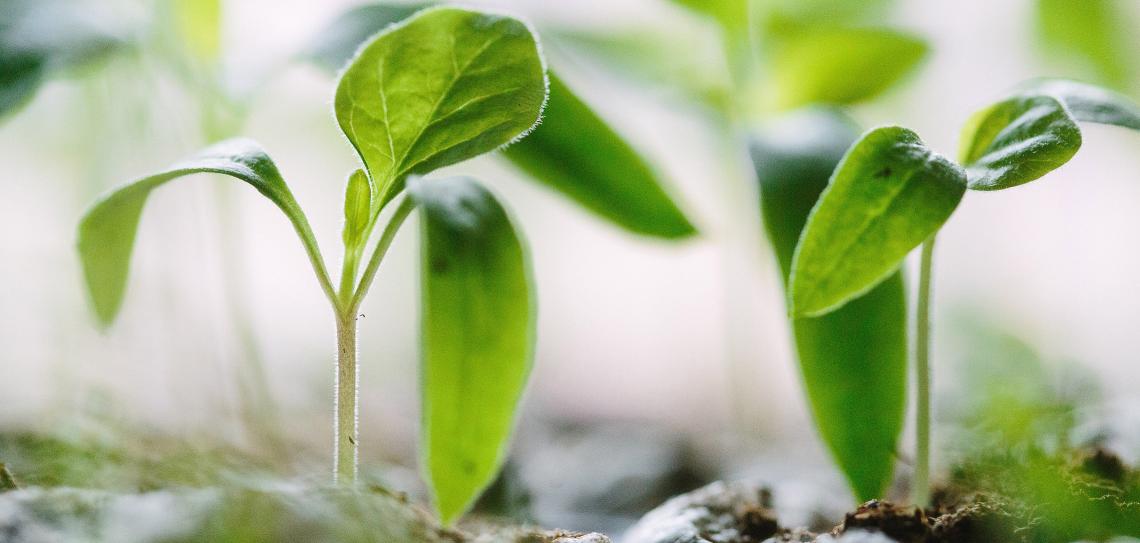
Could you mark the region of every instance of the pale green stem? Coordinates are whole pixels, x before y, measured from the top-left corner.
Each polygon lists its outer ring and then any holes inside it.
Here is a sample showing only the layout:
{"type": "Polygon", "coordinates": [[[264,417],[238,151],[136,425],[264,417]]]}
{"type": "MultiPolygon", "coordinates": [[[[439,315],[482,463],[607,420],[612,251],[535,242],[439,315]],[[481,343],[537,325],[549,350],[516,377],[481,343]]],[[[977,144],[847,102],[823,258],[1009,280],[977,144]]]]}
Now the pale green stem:
{"type": "Polygon", "coordinates": [[[404,221],[414,208],[415,204],[410,198],[404,197],[397,207],[385,228],[362,275],[348,308],[352,314],[358,309],[372,282],[383,258],[394,239],[396,234],[404,221]]]}
{"type": "Polygon", "coordinates": [[[342,270],[339,295],[333,299],[337,317],[337,374],[335,392],[334,483],[351,486],[356,484],[358,470],[358,436],[359,402],[357,342],[357,310],[398,230],[415,206],[412,200],[405,197],[397,207],[381,235],[358,285],[352,290],[360,255],[356,248],[347,248],[342,270]]]}
{"type": "Polygon", "coordinates": [[[916,440],[913,500],[917,506],[926,507],[930,506],[930,442],[931,400],[930,341],[932,265],[935,240],[934,234],[922,245],[917,307],[915,339],[916,385],[916,440]]]}
{"type": "Polygon", "coordinates": [[[337,375],[335,387],[336,430],[334,440],[334,483],[349,486],[355,485],[358,471],[358,406],[359,392],[357,378],[359,365],[357,359],[357,322],[354,313],[337,315],[337,375]]]}

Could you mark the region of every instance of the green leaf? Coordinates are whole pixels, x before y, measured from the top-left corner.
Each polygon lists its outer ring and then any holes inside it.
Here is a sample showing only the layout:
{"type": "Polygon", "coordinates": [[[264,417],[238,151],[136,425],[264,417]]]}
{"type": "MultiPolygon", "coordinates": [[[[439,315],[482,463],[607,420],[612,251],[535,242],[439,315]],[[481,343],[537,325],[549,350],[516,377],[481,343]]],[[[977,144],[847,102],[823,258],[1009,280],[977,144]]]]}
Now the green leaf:
{"type": "Polygon", "coordinates": [[[964,126],[960,142],[961,149],[960,160],[967,169],[970,190],[998,190],[1017,186],[1037,179],[1069,161],[1081,146],[1081,132],[1072,116],[1057,99],[1043,94],[1032,94],[1012,97],[975,113],[964,126]]]}
{"type": "Polygon", "coordinates": [[[338,122],[362,159],[379,192],[373,214],[403,189],[405,176],[423,173],[497,149],[524,135],[538,122],[547,93],[544,64],[534,35],[525,24],[513,18],[452,8],[431,8],[389,28],[361,49],[343,74],[336,90],[335,107],[338,122]]]}
{"type": "Polygon", "coordinates": [[[1041,79],[1029,82],[1023,88],[1027,91],[1050,95],[1062,102],[1077,121],[1113,125],[1140,131],[1140,107],[1131,99],[1119,93],[1093,85],[1070,80],[1058,79],[1041,79]]]}
{"type": "Polygon", "coordinates": [[[364,241],[364,236],[370,223],[371,199],[372,188],[366,173],[358,169],[351,174],[347,184],[344,205],[344,225],[342,233],[343,242],[346,248],[354,248],[364,241]]]}
{"type": "Polygon", "coordinates": [[[809,104],[849,104],[871,99],[890,87],[912,71],[928,53],[928,47],[922,39],[910,34],[891,30],[860,28],[807,28],[783,38],[772,53],[768,87],[764,91],[764,101],[771,108],[782,110],[809,104]]]}
{"type": "Polygon", "coordinates": [[[635,233],[666,238],[683,238],[695,234],[696,230],[663,187],[661,181],[649,164],[584,103],[558,78],[551,74],[549,105],[544,123],[525,139],[507,149],[503,155],[534,178],[563,193],[588,209],[635,233]]]}
{"type": "Polygon", "coordinates": [[[45,59],[39,55],[0,50],[0,118],[24,105],[35,93],[39,87],[45,75],[45,59]]]}
{"type": "Polygon", "coordinates": [[[1134,83],[1138,59],[1134,30],[1137,24],[1118,0],[1036,0],[1037,20],[1037,29],[1043,45],[1057,56],[1077,61],[1087,67],[1088,74],[1100,82],[1122,90],[1128,90],[1134,83]]]}
{"type": "Polygon", "coordinates": [[[216,173],[232,177],[250,184],[280,208],[293,224],[312,256],[316,246],[307,220],[271,159],[254,141],[236,138],[211,146],[195,156],[154,175],[140,179],[116,189],[96,203],[86,212],[79,225],[78,248],[88,289],[96,316],[104,326],[110,325],[118,313],[124,297],[130,261],[142,209],[151,191],[176,178],[197,173],[216,173]]]}
{"type": "Polygon", "coordinates": [[[303,55],[326,70],[333,71],[341,69],[345,64],[368,39],[387,27],[403,20],[432,4],[426,2],[366,4],[351,8],[337,17],[317,35],[313,42],[307,47],[303,55]]]}
{"type": "Polygon", "coordinates": [[[749,19],[749,0],[672,0],[677,4],[697,13],[711,18],[726,30],[734,34],[744,32],[747,27],[749,19]]]}
{"type": "Polygon", "coordinates": [[[958,205],[966,189],[966,173],[954,163],[928,149],[914,132],[900,127],[884,127],[871,130],[852,146],[836,169],[827,188],[810,215],[793,259],[790,287],[791,314],[796,317],[820,316],[867,292],[892,274],[908,254],[942,226],[958,205]]]}
{"type": "Polygon", "coordinates": [[[488,191],[469,178],[430,180],[415,178],[408,191],[421,210],[422,252],[422,440],[427,474],[441,519],[446,525],[460,516],[495,477],[503,462],[516,411],[529,375],[533,359],[535,302],[527,251],[506,212],[488,191]]]}
{"type": "MultiPolygon", "coordinates": [[[[907,305],[901,273],[897,272],[869,292],[821,318],[792,319],[799,365],[816,427],[860,501],[881,498],[892,477],[896,446],[903,427],[907,385],[907,305]]],[[[847,148],[858,135],[852,122],[836,112],[812,111],[793,115],[767,127],[753,139],[751,149],[760,189],[764,223],[787,285],[790,275],[795,246],[810,213],[847,148]]]]}

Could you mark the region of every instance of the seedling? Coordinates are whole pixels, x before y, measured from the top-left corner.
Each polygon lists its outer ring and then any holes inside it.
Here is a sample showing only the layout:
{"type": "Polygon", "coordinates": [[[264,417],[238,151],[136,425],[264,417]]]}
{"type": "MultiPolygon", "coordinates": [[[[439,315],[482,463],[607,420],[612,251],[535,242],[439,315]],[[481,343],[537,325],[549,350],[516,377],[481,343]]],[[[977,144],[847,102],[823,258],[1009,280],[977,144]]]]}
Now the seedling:
{"type": "Polygon", "coordinates": [[[454,8],[432,8],[383,31],[360,48],[340,77],[335,96],[335,117],[364,165],[348,177],[344,206],[343,257],[339,282],[334,284],[307,219],[272,160],[258,144],[246,139],[227,140],[167,169],[114,190],[85,213],[79,228],[79,250],[95,313],[104,327],[111,324],[122,306],[134,240],[143,205],[152,190],[174,179],[198,173],[216,173],[249,183],[283,212],[299,237],[333,313],[337,338],[334,479],[345,486],[356,482],[358,467],[357,315],[386,252],[410,213],[419,209],[421,238],[422,420],[423,464],[439,515],[447,524],[463,513],[500,468],[516,409],[531,369],[534,338],[534,297],[527,251],[508,213],[490,192],[471,178],[426,179],[421,177],[441,167],[492,151],[525,136],[538,122],[547,94],[545,63],[530,27],[511,17],[454,8]]]}
{"type": "Polygon", "coordinates": [[[1034,181],[1072,159],[1082,142],[1078,121],[1107,124],[1140,130],[1140,108],[1121,95],[1094,86],[1067,80],[1040,80],[1028,82],[1010,97],[982,110],[969,119],[962,130],[958,163],[931,151],[914,132],[902,127],[879,127],[866,133],[848,149],[807,221],[793,256],[789,294],[790,314],[795,318],[829,315],[892,277],[908,254],[922,245],[915,325],[915,366],[917,387],[914,501],[921,505],[929,504],[930,434],[930,325],[933,254],[937,233],[952,214],[968,189],[980,191],[1002,190],[1034,181]]]}

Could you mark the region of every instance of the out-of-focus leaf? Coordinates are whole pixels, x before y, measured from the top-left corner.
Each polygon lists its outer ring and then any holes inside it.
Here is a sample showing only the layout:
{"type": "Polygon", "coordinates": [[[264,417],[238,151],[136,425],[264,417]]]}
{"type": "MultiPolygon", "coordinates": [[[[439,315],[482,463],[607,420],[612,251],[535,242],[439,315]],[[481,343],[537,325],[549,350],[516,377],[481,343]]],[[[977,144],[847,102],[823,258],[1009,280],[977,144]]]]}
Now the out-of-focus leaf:
{"type": "Polygon", "coordinates": [[[893,0],[862,0],[855,2],[848,0],[754,0],[754,17],[764,25],[762,29],[766,32],[780,31],[790,25],[798,26],[809,25],[846,25],[881,21],[893,0]]]}
{"type": "Polygon", "coordinates": [[[222,142],[206,149],[197,155],[156,174],[125,185],[113,191],[91,207],[85,214],[79,225],[78,247],[88,291],[97,317],[104,326],[110,325],[118,313],[124,297],[130,262],[142,209],[151,191],[176,178],[197,173],[216,173],[232,177],[250,184],[285,213],[308,248],[316,247],[315,241],[306,218],[269,156],[255,143],[249,140],[238,139],[222,142]]]}
{"type": "Polygon", "coordinates": [[[695,12],[711,18],[731,34],[739,34],[747,31],[747,26],[749,22],[749,0],[672,0],[677,4],[695,12]]]}
{"type": "Polygon", "coordinates": [[[354,7],[343,13],[332,21],[303,52],[303,56],[311,60],[326,70],[333,71],[341,69],[363,43],[378,32],[395,23],[402,21],[424,8],[430,6],[430,2],[393,3],[366,4],[354,7]]]}
{"type": "Polygon", "coordinates": [[[915,68],[928,52],[927,44],[917,36],[897,31],[881,29],[831,27],[827,28],[811,28],[783,37],[771,52],[770,69],[764,94],[764,102],[772,109],[789,109],[808,104],[849,104],[873,98],[894,84],[915,68]]]}
{"type": "Polygon", "coordinates": [[[415,179],[408,190],[421,212],[422,250],[422,438],[425,466],[439,514],[446,525],[460,516],[493,479],[502,464],[518,405],[530,372],[533,354],[535,305],[528,255],[506,211],[486,189],[467,177],[435,180],[415,179]]]}
{"type": "Polygon", "coordinates": [[[836,169],[829,185],[812,211],[796,249],[790,283],[791,314],[795,317],[813,317],[825,314],[872,289],[890,276],[911,251],[939,229],[955,210],[966,189],[966,174],[959,166],[928,149],[914,132],[900,127],[884,127],[871,130],[852,146],[836,169]]]}
{"type": "Polygon", "coordinates": [[[1033,80],[1024,86],[1025,90],[1050,95],[1062,102],[1077,121],[1114,125],[1140,131],[1140,107],[1131,99],[1119,93],[1093,85],[1070,80],[1058,79],[1033,80]]]}
{"type": "Polygon", "coordinates": [[[32,97],[42,81],[53,72],[98,60],[125,43],[120,34],[103,24],[93,7],[87,4],[52,0],[0,0],[0,118],[14,111],[32,97]]]}
{"type": "Polygon", "coordinates": [[[588,209],[633,232],[665,238],[682,238],[695,234],[696,230],[663,188],[659,178],[641,157],[559,79],[551,73],[549,102],[544,123],[526,138],[505,151],[506,157],[536,179],[567,195],[588,209]]]}
{"type": "Polygon", "coordinates": [[[221,50],[222,28],[222,5],[221,0],[172,0],[173,16],[176,27],[187,49],[194,57],[198,61],[205,63],[212,63],[217,60],[221,50]]]}
{"type": "MultiPolygon", "coordinates": [[[[874,289],[837,310],[819,318],[792,319],[798,359],[815,424],[860,501],[881,497],[893,474],[895,449],[904,421],[907,367],[906,300],[901,273],[897,272],[874,289]]],[[[852,122],[836,112],[812,111],[793,115],[770,125],[753,139],[752,156],[760,185],[764,224],[787,285],[791,270],[794,250],[812,207],[816,204],[838,162],[859,134],[852,122]]]]}
{"type": "Polygon", "coordinates": [[[1134,34],[1137,23],[1130,18],[1126,9],[1116,0],[1036,0],[1037,28],[1042,44],[1052,53],[1084,64],[1097,81],[1120,90],[1128,90],[1134,87],[1138,61],[1137,44],[1134,34]]]}
{"type": "Polygon", "coordinates": [[[378,35],[358,52],[339,81],[334,105],[339,125],[358,152],[379,192],[373,203],[373,214],[403,189],[406,175],[421,174],[494,150],[522,136],[538,122],[547,94],[545,68],[536,40],[527,25],[517,19],[455,8],[429,8],[378,35]]]}
{"type": "Polygon", "coordinates": [[[970,190],[998,190],[1017,186],[1039,178],[1070,160],[1081,146],[1081,132],[1072,116],[1057,99],[1042,93],[1016,96],[990,106],[974,114],[964,126],[960,142],[960,160],[967,169],[970,190]]]}

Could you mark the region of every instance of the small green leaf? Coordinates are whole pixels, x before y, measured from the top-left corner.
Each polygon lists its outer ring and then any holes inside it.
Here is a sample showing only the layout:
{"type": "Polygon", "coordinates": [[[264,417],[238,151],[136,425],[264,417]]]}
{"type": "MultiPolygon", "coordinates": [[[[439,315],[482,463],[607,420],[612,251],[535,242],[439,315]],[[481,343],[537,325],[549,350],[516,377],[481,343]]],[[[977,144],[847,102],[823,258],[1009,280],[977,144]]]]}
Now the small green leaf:
{"type": "Polygon", "coordinates": [[[829,184],[809,217],[793,258],[790,294],[791,314],[796,317],[820,316],[867,292],[892,274],[908,254],[942,226],[958,205],[966,189],[966,175],[959,166],[928,149],[914,132],[900,127],[884,127],[871,130],[852,146],[836,169],[829,184]]]}
{"type": "Polygon", "coordinates": [[[976,113],[965,125],[962,134],[960,160],[967,169],[970,190],[998,190],[1017,186],[1039,178],[1070,160],[1081,146],[1081,132],[1072,116],[1057,99],[1041,94],[1014,96],[976,113]]]}
{"type": "MultiPolygon", "coordinates": [[[[799,365],[816,427],[860,501],[881,498],[892,477],[896,446],[903,427],[907,385],[907,305],[901,273],[897,272],[869,292],[821,318],[792,319],[799,365]]],[[[752,156],[759,181],[764,224],[787,284],[790,277],[794,249],[811,210],[828,184],[829,177],[858,133],[850,120],[835,112],[813,111],[792,115],[769,126],[752,141],[752,156]]]]}
{"type": "Polygon", "coordinates": [[[427,2],[366,4],[351,8],[337,17],[319,33],[302,55],[326,70],[333,71],[341,69],[356,52],[368,39],[389,26],[407,18],[432,4],[427,2]]]}
{"type": "Polygon", "coordinates": [[[405,176],[423,173],[494,150],[526,134],[539,119],[547,94],[544,64],[534,35],[525,24],[513,18],[453,8],[430,8],[386,30],[361,49],[342,76],[336,92],[335,109],[339,125],[358,152],[379,191],[373,214],[403,189],[405,176]]]}
{"type": "Polygon", "coordinates": [[[1032,81],[1024,86],[1025,90],[1052,96],[1062,102],[1077,121],[1113,125],[1140,131],[1140,107],[1129,98],[1119,93],[1097,86],[1070,80],[1058,79],[1041,79],[1032,81]]]}
{"type": "Polygon", "coordinates": [[[45,60],[42,56],[34,54],[23,54],[16,52],[4,50],[0,50],[0,118],[19,108],[31,98],[39,87],[45,75],[45,60]]]}
{"type": "Polygon", "coordinates": [[[426,471],[441,520],[447,525],[463,514],[495,476],[503,462],[518,404],[526,385],[533,359],[535,302],[527,252],[507,213],[489,192],[469,178],[431,180],[415,178],[408,190],[421,211],[422,251],[422,439],[426,471]]]}
{"type": "Polygon", "coordinates": [[[851,104],[875,97],[912,71],[927,54],[928,47],[923,40],[911,34],[885,29],[851,28],[809,28],[782,38],[772,53],[769,83],[765,91],[765,101],[769,107],[780,110],[789,109],[808,104],[851,104]]]}
{"type": "Polygon", "coordinates": [[[91,207],[80,222],[78,236],[78,248],[88,289],[96,316],[104,326],[110,325],[118,313],[125,293],[130,261],[142,209],[151,191],[176,178],[197,173],[216,173],[232,177],[250,184],[280,208],[290,220],[308,248],[315,250],[315,243],[307,220],[271,159],[255,142],[243,138],[222,142],[206,149],[197,155],[156,174],[125,185],[113,191],[91,207]]]}
{"type": "Polygon", "coordinates": [[[355,248],[361,243],[370,221],[371,211],[371,196],[372,188],[366,173],[358,169],[350,175],[346,188],[344,207],[344,225],[342,235],[343,242],[346,248],[355,248]]]}
{"type": "Polygon", "coordinates": [[[560,79],[550,74],[550,101],[544,123],[525,139],[507,149],[505,156],[533,177],[570,197],[586,208],[635,233],[666,238],[683,238],[695,234],[696,230],[663,187],[661,181],[649,164],[584,103],[560,80],[560,79]]]}
{"type": "Polygon", "coordinates": [[[1088,73],[1098,81],[1122,90],[1128,90],[1133,84],[1138,65],[1137,44],[1134,30],[1137,24],[1119,0],[1036,0],[1038,33],[1043,45],[1059,57],[1074,60],[1089,68],[1088,73]]]}

